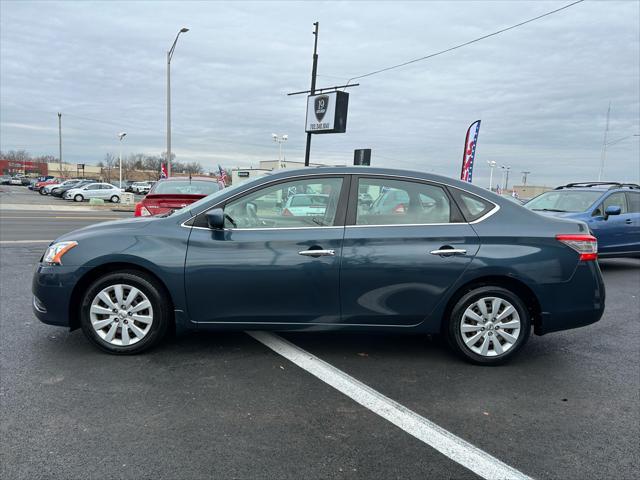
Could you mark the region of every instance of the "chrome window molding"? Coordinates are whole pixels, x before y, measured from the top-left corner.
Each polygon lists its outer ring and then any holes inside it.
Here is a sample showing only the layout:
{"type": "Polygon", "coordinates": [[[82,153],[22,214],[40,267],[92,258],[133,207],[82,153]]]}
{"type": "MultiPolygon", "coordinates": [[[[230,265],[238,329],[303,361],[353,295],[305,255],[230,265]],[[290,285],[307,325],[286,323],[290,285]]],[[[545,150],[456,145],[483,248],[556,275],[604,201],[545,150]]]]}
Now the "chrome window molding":
{"type": "MultiPolygon", "coordinates": [[[[216,231],[265,231],[274,230],[272,231],[281,230],[298,230],[321,229],[344,229],[346,226],[309,226],[307,227],[268,227],[246,228],[224,228],[216,231]]],[[[210,228],[204,227],[187,226],[183,224],[180,226],[185,226],[186,228],[199,229],[203,230],[214,231],[210,228]]]]}
{"type": "Polygon", "coordinates": [[[294,176],[283,178],[277,178],[259,185],[247,191],[238,192],[221,202],[200,211],[181,223],[181,227],[205,230],[211,230],[210,228],[202,227],[196,227],[185,224],[206,211],[216,208],[225,203],[235,198],[249,193],[260,188],[268,187],[274,184],[292,181],[305,177],[332,177],[352,175],[371,177],[382,177],[402,179],[407,179],[455,188],[462,191],[481,198],[494,206],[491,210],[481,217],[471,222],[456,222],[436,224],[410,224],[356,225],[305,227],[267,227],[261,228],[225,229],[221,231],[250,230],[283,230],[302,229],[366,227],[416,226],[443,225],[466,225],[477,224],[485,220],[493,215],[500,210],[500,206],[492,201],[482,196],[455,185],[450,184],[445,182],[435,181],[419,177],[400,175],[377,173],[368,173],[364,171],[356,173],[352,172],[346,173],[308,172],[300,172],[294,176]]]}

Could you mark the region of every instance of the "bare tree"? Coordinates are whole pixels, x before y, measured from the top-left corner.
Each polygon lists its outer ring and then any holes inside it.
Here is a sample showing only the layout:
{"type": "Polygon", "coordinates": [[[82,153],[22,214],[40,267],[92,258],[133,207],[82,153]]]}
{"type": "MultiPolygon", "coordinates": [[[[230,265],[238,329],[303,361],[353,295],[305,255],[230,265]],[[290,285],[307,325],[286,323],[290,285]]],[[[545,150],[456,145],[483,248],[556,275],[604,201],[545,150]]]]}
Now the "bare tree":
{"type": "Polygon", "coordinates": [[[198,162],[189,162],[184,165],[184,172],[190,175],[201,174],[204,172],[202,165],[198,162]]]}
{"type": "Polygon", "coordinates": [[[115,155],[111,153],[106,153],[103,162],[103,170],[105,178],[107,183],[111,183],[113,169],[118,166],[118,159],[115,155]]]}

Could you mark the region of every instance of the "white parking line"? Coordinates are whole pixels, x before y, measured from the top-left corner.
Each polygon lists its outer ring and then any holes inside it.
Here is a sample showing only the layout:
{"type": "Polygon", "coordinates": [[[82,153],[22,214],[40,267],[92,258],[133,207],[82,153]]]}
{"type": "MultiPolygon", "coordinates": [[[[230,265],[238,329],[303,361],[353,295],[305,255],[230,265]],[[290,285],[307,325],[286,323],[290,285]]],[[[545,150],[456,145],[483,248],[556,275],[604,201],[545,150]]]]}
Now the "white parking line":
{"type": "Polygon", "coordinates": [[[331,386],[366,408],[377,414],[466,468],[486,479],[499,480],[532,480],[529,476],[507,465],[494,457],[393,400],[385,396],[342,371],[301,348],[274,334],[256,331],[247,333],[255,339],[274,351],[331,386]]]}

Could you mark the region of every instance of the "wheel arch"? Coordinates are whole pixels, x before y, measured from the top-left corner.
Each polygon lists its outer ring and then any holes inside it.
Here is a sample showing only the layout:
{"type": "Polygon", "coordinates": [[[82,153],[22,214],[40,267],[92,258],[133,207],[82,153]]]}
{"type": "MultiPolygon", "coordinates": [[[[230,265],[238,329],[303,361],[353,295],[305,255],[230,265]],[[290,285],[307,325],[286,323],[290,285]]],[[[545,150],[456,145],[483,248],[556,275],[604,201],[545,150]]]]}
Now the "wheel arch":
{"type": "Polygon", "coordinates": [[[495,286],[504,288],[511,291],[522,299],[530,314],[535,333],[538,334],[541,324],[541,314],[542,310],[538,298],[532,289],[520,280],[511,276],[501,275],[486,275],[471,280],[457,288],[449,298],[443,311],[440,328],[440,332],[446,332],[451,313],[459,299],[467,293],[479,287],[488,286],[495,286]]]}
{"type": "Polygon", "coordinates": [[[155,273],[151,270],[138,264],[120,261],[116,262],[111,262],[98,265],[84,273],[82,277],[76,282],[70,298],[69,319],[69,324],[71,331],[80,327],[80,308],[82,300],[82,296],[88,287],[97,279],[107,274],[125,270],[129,271],[140,272],[152,278],[162,290],[169,303],[170,321],[171,328],[175,327],[175,315],[174,311],[175,305],[174,301],[168,288],[164,281],[155,273]]]}

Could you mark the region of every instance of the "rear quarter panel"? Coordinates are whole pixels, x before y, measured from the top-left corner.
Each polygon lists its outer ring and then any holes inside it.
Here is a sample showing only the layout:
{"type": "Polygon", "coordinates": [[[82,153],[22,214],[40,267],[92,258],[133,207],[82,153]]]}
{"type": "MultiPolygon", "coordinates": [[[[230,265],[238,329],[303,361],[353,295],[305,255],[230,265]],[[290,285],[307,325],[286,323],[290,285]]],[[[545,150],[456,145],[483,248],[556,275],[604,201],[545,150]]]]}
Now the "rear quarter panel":
{"type": "Polygon", "coordinates": [[[529,287],[538,298],[542,310],[552,307],[553,299],[548,296],[549,289],[569,281],[579,265],[578,253],[555,239],[556,234],[589,233],[586,224],[577,221],[545,217],[510,202],[502,201],[498,213],[472,226],[480,238],[480,248],[464,274],[446,297],[442,299],[429,321],[428,330],[437,331],[440,327],[440,321],[446,313],[448,304],[464,285],[478,281],[486,277],[500,277],[515,279],[529,287]]]}

